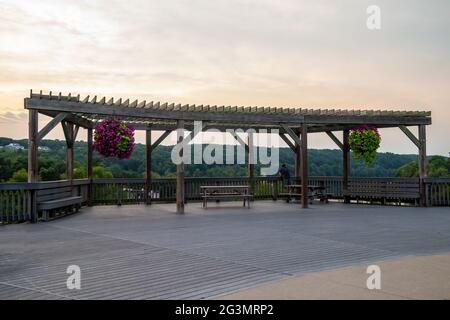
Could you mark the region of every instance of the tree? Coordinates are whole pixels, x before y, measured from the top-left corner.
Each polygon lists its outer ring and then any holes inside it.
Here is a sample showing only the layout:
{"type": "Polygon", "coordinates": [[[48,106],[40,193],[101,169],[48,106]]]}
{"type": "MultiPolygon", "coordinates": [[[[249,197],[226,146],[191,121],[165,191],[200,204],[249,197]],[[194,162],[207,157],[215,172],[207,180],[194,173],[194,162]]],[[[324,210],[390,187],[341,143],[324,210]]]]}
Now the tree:
{"type": "Polygon", "coordinates": [[[27,182],[28,180],[28,175],[27,170],[23,169],[21,169],[15,172],[10,180],[10,182],[27,182]]]}
{"type": "Polygon", "coordinates": [[[109,171],[104,168],[105,167],[98,166],[94,166],[93,169],[93,177],[96,178],[113,178],[113,174],[109,171]]]}

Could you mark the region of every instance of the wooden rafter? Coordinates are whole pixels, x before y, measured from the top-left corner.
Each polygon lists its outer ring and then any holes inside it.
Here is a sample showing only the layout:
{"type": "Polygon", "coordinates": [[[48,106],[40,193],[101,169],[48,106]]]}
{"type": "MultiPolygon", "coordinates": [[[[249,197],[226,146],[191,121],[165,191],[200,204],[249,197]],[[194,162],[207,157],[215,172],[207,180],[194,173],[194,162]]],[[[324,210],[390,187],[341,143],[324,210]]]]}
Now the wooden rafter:
{"type": "Polygon", "coordinates": [[[326,131],[326,133],[335,143],[342,151],[344,149],[344,145],[343,144],[333,133],[334,132],[328,131],[326,131]]]}

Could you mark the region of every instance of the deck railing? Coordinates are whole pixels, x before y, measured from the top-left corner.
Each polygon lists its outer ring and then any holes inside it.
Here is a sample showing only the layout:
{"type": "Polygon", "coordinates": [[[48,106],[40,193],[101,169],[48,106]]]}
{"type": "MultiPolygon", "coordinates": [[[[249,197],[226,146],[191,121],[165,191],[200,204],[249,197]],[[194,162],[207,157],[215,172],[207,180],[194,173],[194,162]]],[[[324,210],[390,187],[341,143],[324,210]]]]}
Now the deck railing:
{"type": "Polygon", "coordinates": [[[427,203],[430,206],[450,206],[450,178],[426,178],[424,182],[425,182],[427,203]]]}
{"type": "MultiPolygon", "coordinates": [[[[87,179],[80,180],[31,183],[0,183],[0,223],[10,223],[26,221],[30,221],[34,203],[33,198],[38,190],[71,186],[73,195],[81,196],[85,205],[88,201],[89,188],[91,191],[91,201],[92,205],[115,204],[136,204],[145,202],[145,179],[95,179],[91,185],[87,179]]],[[[380,203],[393,202],[400,204],[413,203],[412,199],[419,191],[419,180],[415,178],[362,178],[352,177],[349,181],[349,192],[353,194],[354,199],[374,201],[382,199],[380,203]]],[[[242,185],[251,183],[248,177],[207,178],[203,177],[185,177],[185,190],[186,202],[200,200],[200,185],[242,185]]],[[[450,178],[428,178],[424,180],[428,206],[450,206],[450,178]]],[[[253,177],[252,189],[255,199],[277,199],[279,194],[284,190],[279,177],[253,177]]],[[[152,202],[171,202],[175,200],[176,188],[175,179],[153,179],[150,193],[152,202]]],[[[342,184],[342,177],[309,177],[309,184],[324,186],[331,199],[341,199],[345,196],[342,184]]]]}

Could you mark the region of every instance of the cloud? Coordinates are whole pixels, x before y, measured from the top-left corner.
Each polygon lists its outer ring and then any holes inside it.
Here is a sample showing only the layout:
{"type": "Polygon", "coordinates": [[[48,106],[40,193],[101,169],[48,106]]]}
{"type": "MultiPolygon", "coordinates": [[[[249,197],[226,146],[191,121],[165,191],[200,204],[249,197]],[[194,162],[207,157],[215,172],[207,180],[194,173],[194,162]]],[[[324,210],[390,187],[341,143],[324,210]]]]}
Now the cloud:
{"type": "Polygon", "coordinates": [[[275,0],[159,1],[130,0],[126,2],[117,0],[78,1],[56,0],[31,1],[19,0],[3,0],[0,6],[2,17],[0,21],[0,113],[23,111],[23,98],[30,88],[86,94],[132,97],[188,103],[353,108],[431,109],[437,121],[430,131],[431,151],[446,154],[450,148],[446,141],[440,141],[443,130],[450,125],[449,103],[450,61],[450,43],[446,40],[450,31],[450,22],[447,17],[450,7],[450,2],[443,0],[430,2],[401,0],[397,1],[378,0],[382,15],[382,29],[373,33],[366,28],[366,8],[373,2],[368,0],[338,1],[275,0]]]}

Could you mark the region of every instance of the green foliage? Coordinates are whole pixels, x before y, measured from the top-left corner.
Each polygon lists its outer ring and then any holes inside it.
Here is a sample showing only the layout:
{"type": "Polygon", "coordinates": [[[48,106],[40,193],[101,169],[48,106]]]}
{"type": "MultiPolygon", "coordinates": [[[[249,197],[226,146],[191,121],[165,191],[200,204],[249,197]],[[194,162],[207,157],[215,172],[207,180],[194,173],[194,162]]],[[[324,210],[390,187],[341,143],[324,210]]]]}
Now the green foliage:
{"type": "Polygon", "coordinates": [[[26,170],[23,168],[14,173],[9,181],[10,182],[27,182],[28,178],[27,170],[26,170]]]}
{"type": "Polygon", "coordinates": [[[349,144],[350,148],[353,152],[353,159],[358,161],[360,160],[364,160],[366,166],[369,166],[374,163],[377,153],[377,149],[379,148],[381,140],[377,130],[365,129],[363,130],[352,130],[349,137],[349,144]]]}
{"type": "Polygon", "coordinates": [[[93,177],[96,178],[113,178],[113,174],[109,171],[104,168],[105,167],[99,166],[94,166],[93,169],[93,177]]]}
{"type": "MultiPolygon", "coordinates": [[[[426,167],[427,165],[427,176],[432,177],[450,177],[450,159],[442,156],[432,156],[427,162],[426,167]]],[[[404,165],[399,168],[396,173],[396,176],[401,177],[418,177],[419,173],[418,162],[416,161],[412,161],[404,165]]]]}
{"type": "MultiPolygon", "coordinates": [[[[378,153],[376,158],[370,167],[365,166],[364,162],[351,160],[351,176],[379,177],[398,176],[417,176],[418,172],[416,160],[418,155],[399,155],[391,153],[378,153]],[[408,164],[409,171],[403,167],[408,164]]],[[[95,178],[143,178],[145,174],[145,145],[137,144],[130,159],[102,158],[95,152],[93,160],[95,178]]],[[[43,181],[51,181],[65,178],[66,162],[65,164],[66,149],[65,142],[60,140],[42,140],[39,145],[51,148],[50,152],[39,152],[39,179],[43,181]]],[[[342,176],[342,150],[325,150],[308,149],[308,171],[311,176],[342,176]]],[[[244,164],[238,165],[209,165],[203,164],[195,165],[185,165],[186,177],[217,177],[246,176],[248,167],[244,164]]],[[[27,150],[14,150],[2,148],[0,152],[0,182],[7,182],[11,180],[14,173],[22,169],[27,171],[27,150]]],[[[152,174],[153,178],[166,177],[175,177],[176,167],[171,161],[171,154],[172,146],[159,145],[152,153],[152,174]]],[[[74,148],[74,178],[86,178],[86,162],[87,146],[85,142],[76,142],[74,148]]],[[[448,157],[431,157],[428,164],[428,170],[429,176],[447,176],[450,170],[448,157]]],[[[294,176],[294,156],[292,150],[288,148],[279,148],[279,161],[286,164],[290,172],[294,176]]],[[[14,140],[0,137],[0,145],[5,145],[11,143],[18,143],[27,146],[26,140],[14,140]]],[[[255,167],[255,174],[258,175],[260,167],[259,163],[255,167]]]]}

